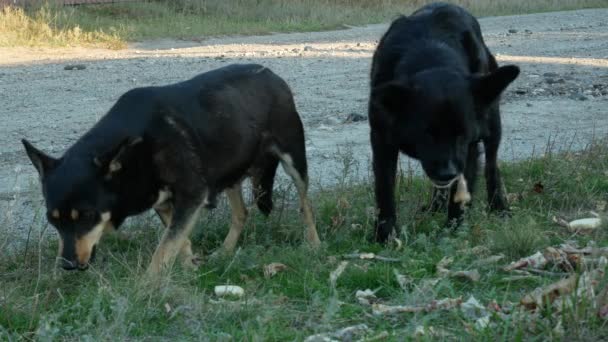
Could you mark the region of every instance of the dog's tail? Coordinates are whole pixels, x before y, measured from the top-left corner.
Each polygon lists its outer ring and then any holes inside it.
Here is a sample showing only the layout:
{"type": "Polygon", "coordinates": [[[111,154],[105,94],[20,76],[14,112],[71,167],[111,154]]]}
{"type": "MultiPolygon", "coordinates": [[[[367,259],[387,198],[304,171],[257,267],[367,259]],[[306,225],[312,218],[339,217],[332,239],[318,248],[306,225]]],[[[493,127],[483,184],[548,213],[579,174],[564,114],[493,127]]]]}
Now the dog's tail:
{"type": "Polygon", "coordinates": [[[260,211],[266,216],[268,216],[272,210],[273,206],[272,196],[274,180],[279,161],[274,155],[268,155],[258,173],[252,177],[253,193],[257,205],[260,211]]]}

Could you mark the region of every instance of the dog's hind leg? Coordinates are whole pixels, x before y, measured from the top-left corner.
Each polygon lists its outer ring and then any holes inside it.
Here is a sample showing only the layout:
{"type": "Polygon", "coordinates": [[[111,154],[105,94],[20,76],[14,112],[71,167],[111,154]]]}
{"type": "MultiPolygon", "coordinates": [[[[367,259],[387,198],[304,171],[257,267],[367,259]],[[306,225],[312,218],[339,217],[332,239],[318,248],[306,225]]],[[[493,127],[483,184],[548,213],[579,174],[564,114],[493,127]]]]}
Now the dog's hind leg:
{"type": "Polygon", "coordinates": [[[226,252],[231,253],[233,252],[235,247],[242,232],[248,214],[242,195],[242,186],[240,182],[239,183],[230,188],[225,190],[231,210],[231,224],[229,232],[224,240],[223,247],[226,252]]]}
{"type": "Polygon", "coordinates": [[[267,154],[263,159],[255,173],[251,178],[254,198],[259,209],[265,216],[268,216],[272,210],[273,206],[272,196],[274,180],[279,161],[275,155],[267,154]]]}
{"type": "Polygon", "coordinates": [[[152,276],[160,274],[164,270],[170,268],[173,264],[177,255],[181,253],[185,247],[185,252],[192,254],[190,247],[189,235],[197,221],[201,209],[200,205],[194,208],[181,209],[178,205],[173,212],[170,224],[165,231],[162,237],[159,245],[153,255],[152,260],[148,268],[147,273],[152,276]]]}
{"type": "Polygon", "coordinates": [[[312,207],[307,195],[308,187],[308,180],[306,168],[305,151],[303,145],[299,152],[291,154],[282,152],[277,148],[276,154],[280,160],[282,166],[286,173],[291,177],[294,182],[298,192],[302,215],[306,228],[305,237],[308,243],[314,248],[320,247],[320,240],[316,229],[316,225],[312,207]]]}

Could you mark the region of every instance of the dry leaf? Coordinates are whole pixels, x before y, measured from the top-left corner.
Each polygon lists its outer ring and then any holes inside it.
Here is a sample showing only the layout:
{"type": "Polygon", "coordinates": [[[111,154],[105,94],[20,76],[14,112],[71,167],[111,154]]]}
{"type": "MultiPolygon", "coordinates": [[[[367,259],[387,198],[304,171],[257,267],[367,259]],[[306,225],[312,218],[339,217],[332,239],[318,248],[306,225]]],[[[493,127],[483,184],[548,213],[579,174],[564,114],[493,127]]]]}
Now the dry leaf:
{"type": "Polygon", "coordinates": [[[365,324],[358,324],[358,325],[347,327],[330,333],[326,333],[316,334],[308,337],[303,341],[308,342],[313,342],[336,341],[353,341],[355,338],[365,334],[371,329],[365,324]]]}
{"type": "Polygon", "coordinates": [[[547,260],[542,253],[538,252],[537,253],[512,263],[502,269],[505,271],[511,271],[517,269],[526,267],[539,268],[543,268],[547,264],[547,260]]]}
{"type": "Polygon", "coordinates": [[[340,276],[344,271],[348,265],[350,263],[347,261],[342,261],[335,270],[330,273],[330,283],[332,288],[335,288],[336,286],[337,281],[340,276]]]}
{"type": "Polygon", "coordinates": [[[544,192],[544,188],[543,184],[539,181],[540,182],[535,183],[532,190],[534,192],[540,194],[544,192]]]}
{"type": "Polygon", "coordinates": [[[378,300],[376,296],[375,297],[375,292],[369,289],[365,289],[367,290],[357,290],[355,295],[359,303],[363,305],[370,305],[377,302],[378,300]]]}
{"type": "Polygon", "coordinates": [[[476,266],[483,266],[496,263],[501,260],[505,258],[506,257],[502,254],[498,254],[500,255],[494,255],[484,259],[478,260],[473,263],[476,266]]]}
{"type": "Polygon", "coordinates": [[[284,264],[276,262],[273,262],[263,267],[264,277],[269,278],[275,275],[279,272],[286,270],[288,267],[284,264]]]}
{"type": "Polygon", "coordinates": [[[395,269],[393,269],[393,274],[394,272],[397,281],[401,288],[406,291],[408,290],[408,285],[411,285],[413,282],[414,281],[410,278],[404,275],[397,273],[399,272],[395,269]]]}
{"type": "Polygon", "coordinates": [[[169,303],[165,303],[164,306],[166,313],[170,313],[172,310],[171,305],[170,307],[169,303]]]}
{"type": "Polygon", "coordinates": [[[449,277],[459,278],[463,278],[469,280],[473,282],[476,282],[480,280],[480,276],[479,272],[475,269],[471,270],[463,271],[451,271],[449,275],[451,276],[449,277]]]}
{"type": "Polygon", "coordinates": [[[530,293],[524,296],[521,300],[521,304],[528,309],[535,309],[542,306],[547,303],[553,303],[558,297],[573,291],[577,283],[577,275],[573,275],[543,288],[537,288],[530,293]]]}
{"type": "Polygon", "coordinates": [[[438,263],[436,266],[438,276],[448,276],[450,272],[447,268],[449,265],[453,263],[453,258],[451,257],[443,257],[438,263]]]}

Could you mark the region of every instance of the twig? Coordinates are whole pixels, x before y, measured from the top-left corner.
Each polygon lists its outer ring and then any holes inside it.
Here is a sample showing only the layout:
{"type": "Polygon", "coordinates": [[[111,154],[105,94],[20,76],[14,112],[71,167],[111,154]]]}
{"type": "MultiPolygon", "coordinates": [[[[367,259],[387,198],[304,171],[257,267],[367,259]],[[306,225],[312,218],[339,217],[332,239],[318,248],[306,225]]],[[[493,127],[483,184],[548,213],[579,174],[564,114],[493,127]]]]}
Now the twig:
{"type": "Polygon", "coordinates": [[[347,254],[343,255],[343,258],[350,259],[372,260],[373,259],[381,261],[390,262],[400,262],[401,260],[396,258],[392,258],[375,255],[374,253],[353,253],[351,254],[347,254]]]}

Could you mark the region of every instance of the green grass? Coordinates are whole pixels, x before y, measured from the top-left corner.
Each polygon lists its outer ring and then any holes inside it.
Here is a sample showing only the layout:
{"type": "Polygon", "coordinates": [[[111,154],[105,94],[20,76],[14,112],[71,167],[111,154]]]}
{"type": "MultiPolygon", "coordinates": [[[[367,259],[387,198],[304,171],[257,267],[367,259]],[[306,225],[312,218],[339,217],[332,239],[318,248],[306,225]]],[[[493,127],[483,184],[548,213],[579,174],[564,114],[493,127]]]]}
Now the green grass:
{"type": "MultiPolygon", "coordinates": [[[[588,216],[588,210],[599,210],[601,215],[606,215],[604,206],[608,196],[608,149],[605,144],[597,144],[582,152],[552,155],[501,166],[508,192],[520,195],[512,204],[512,216],[504,219],[486,212],[481,189],[464,225],[453,235],[444,229],[445,213],[431,214],[420,210],[430,197],[428,182],[418,177],[400,176],[398,189],[400,238],[405,244],[400,250],[371,243],[373,198],[371,186],[347,181],[335,187],[312,195],[323,245],[316,253],[301,245],[303,226],[294,204],[293,189],[288,185],[280,185],[275,196],[275,211],[267,220],[253,208],[236,254],[207,259],[201,269],[193,273],[176,268],[161,284],[146,283],[144,273],[158,238],[159,222],[151,220],[126,229],[128,240],[107,236],[102,240],[96,262],[88,272],[66,272],[52,268],[57,247],[55,239],[45,238],[29,243],[29,250],[0,258],[0,340],[161,340],[255,340],[272,341],[301,340],[310,335],[364,323],[371,329],[367,338],[388,331],[388,340],[413,339],[416,326],[433,327],[437,335],[428,335],[420,339],[477,340],[600,340],[608,338],[605,322],[596,317],[595,310],[582,302],[558,315],[546,308],[536,315],[524,311],[502,318],[493,315],[490,329],[476,330],[459,310],[377,317],[371,314],[371,309],[358,303],[355,297],[356,290],[372,289],[384,304],[417,304],[436,299],[474,296],[484,305],[494,300],[501,306],[516,305],[526,292],[555,281],[556,277],[540,276],[535,279],[507,282],[501,267],[516,259],[570,239],[576,240],[583,246],[592,239],[600,246],[608,246],[608,232],[605,226],[588,235],[572,234],[550,222],[553,215],[575,218],[588,216]],[[421,286],[422,282],[437,278],[435,264],[445,256],[454,257],[453,270],[478,268],[482,281],[472,283],[451,278],[442,279],[434,286],[421,286]],[[369,252],[400,259],[396,262],[352,260],[333,289],[328,277],[345,255],[354,251],[369,252]],[[240,301],[220,301],[213,293],[214,285],[235,284],[243,287],[247,295],[240,301]],[[287,264],[288,269],[269,279],[263,276],[262,266],[272,262],[287,264]],[[507,257],[496,265],[472,266],[478,259],[500,253],[507,257]],[[417,285],[405,291],[398,284],[394,272],[407,276],[417,285]],[[563,320],[563,335],[553,331],[560,316],[563,320]],[[542,194],[532,191],[537,181],[545,185],[542,194]]],[[[228,229],[229,215],[224,202],[220,207],[204,218],[193,236],[194,249],[207,255],[220,245],[228,229]]],[[[34,235],[54,235],[52,228],[33,227],[34,235]]]]}
{"type": "MultiPolygon", "coordinates": [[[[174,1],[158,1],[66,7],[46,6],[24,10],[7,8],[0,12],[0,46],[57,46],[94,45],[120,49],[129,41],[159,38],[199,39],[211,36],[238,34],[245,35],[262,34],[274,32],[312,31],[342,28],[346,25],[360,25],[391,21],[397,14],[408,13],[430,1],[420,0],[373,0],[257,0],[253,2],[249,0],[178,0],[174,1]]],[[[606,7],[606,0],[458,0],[453,2],[463,5],[479,16],[500,15],[599,7],[606,7]]]]}

